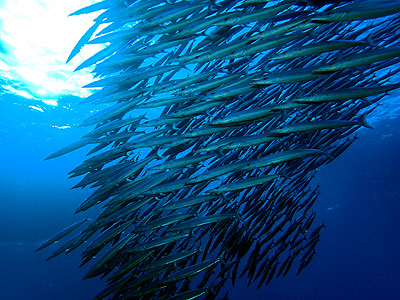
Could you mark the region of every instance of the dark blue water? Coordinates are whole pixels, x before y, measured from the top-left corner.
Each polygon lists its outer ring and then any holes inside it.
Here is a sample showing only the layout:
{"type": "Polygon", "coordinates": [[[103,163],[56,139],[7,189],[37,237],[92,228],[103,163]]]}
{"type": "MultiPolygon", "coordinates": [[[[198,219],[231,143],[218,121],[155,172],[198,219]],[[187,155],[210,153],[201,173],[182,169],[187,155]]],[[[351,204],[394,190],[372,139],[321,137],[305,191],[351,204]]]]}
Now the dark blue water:
{"type": "MultiPolygon", "coordinates": [[[[44,157],[86,133],[87,129],[75,127],[89,114],[91,107],[77,104],[79,99],[71,97],[60,98],[58,107],[40,106],[43,112],[28,107],[39,103],[16,96],[1,96],[0,103],[0,300],[84,300],[89,299],[105,285],[98,279],[82,281],[87,267],[78,268],[80,262],[79,251],[58,257],[48,262],[44,261],[55,248],[34,254],[34,249],[44,240],[73,222],[80,220],[82,216],[73,215],[73,211],[88,194],[88,190],[69,190],[78,179],[67,180],[67,173],[83,160],[87,148],[54,160],[43,161],[44,157]],[[57,127],[70,126],[64,130],[57,127]]],[[[258,291],[253,287],[246,289],[246,282],[239,281],[231,293],[230,299],[400,299],[400,262],[397,257],[400,252],[400,161],[399,157],[400,143],[400,118],[392,118],[374,121],[375,130],[362,129],[357,134],[360,138],[339,158],[321,169],[314,183],[320,185],[321,195],[314,208],[320,221],[324,221],[327,227],[322,234],[322,240],[317,249],[317,254],[307,269],[298,277],[293,269],[286,278],[280,278],[258,291]]]]}

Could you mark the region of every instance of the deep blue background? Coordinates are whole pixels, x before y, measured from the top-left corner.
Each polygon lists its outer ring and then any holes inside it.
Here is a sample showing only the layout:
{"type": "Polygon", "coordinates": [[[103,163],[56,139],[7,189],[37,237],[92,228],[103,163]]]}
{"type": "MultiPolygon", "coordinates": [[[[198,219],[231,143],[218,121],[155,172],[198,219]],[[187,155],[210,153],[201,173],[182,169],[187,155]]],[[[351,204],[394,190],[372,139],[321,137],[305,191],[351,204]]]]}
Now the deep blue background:
{"type": "MultiPolygon", "coordinates": [[[[86,268],[79,269],[79,251],[45,262],[46,258],[55,248],[34,254],[34,249],[45,239],[82,217],[73,215],[73,211],[88,194],[87,190],[69,190],[78,180],[67,180],[67,173],[83,160],[87,148],[53,160],[43,162],[43,158],[86,133],[88,129],[75,127],[89,114],[91,107],[77,104],[79,99],[71,97],[62,98],[58,107],[41,106],[43,113],[28,107],[39,103],[14,96],[0,96],[0,300],[84,300],[89,299],[104,286],[98,279],[82,281],[86,268]],[[70,125],[71,129],[59,129],[51,126],[70,125]]],[[[230,299],[400,299],[400,263],[398,259],[400,251],[400,179],[400,161],[399,157],[400,143],[399,131],[400,119],[392,118],[373,122],[375,130],[362,129],[357,133],[360,138],[339,158],[321,169],[314,182],[320,185],[321,195],[315,206],[319,220],[323,220],[328,228],[322,232],[322,240],[317,249],[317,254],[308,268],[299,276],[290,273],[286,278],[275,280],[268,286],[257,291],[253,287],[246,291],[244,282],[239,282],[232,291],[230,299]]]]}

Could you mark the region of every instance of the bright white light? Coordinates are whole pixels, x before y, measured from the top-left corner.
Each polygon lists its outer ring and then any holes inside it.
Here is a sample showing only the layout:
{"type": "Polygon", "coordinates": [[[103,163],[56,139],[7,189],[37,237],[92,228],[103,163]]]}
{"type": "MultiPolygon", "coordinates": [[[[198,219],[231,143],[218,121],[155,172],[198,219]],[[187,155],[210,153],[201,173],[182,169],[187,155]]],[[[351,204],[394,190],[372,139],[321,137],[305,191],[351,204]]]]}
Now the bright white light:
{"type": "Polygon", "coordinates": [[[57,106],[58,104],[56,99],[44,99],[41,101],[50,106],[57,106]]]}
{"type": "Polygon", "coordinates": [[[67,125],[62,126],[58,126],[54,125],[51,127],[61,129],[67,129],[71,128],[71,127],[67,125]]]}
{"type": "Polygon", "coordinates": [[[67,17],[69,14],[94,2],[93,0],[2,0],[0,4],[0,40],[4,42],[8,51],[7,55],[0,55],[0,78],[9,82],[17,83],[15,87],[6,86],[9,92],[16,93],[54,105],[54,98],[60,95],[69,94],[80,96],[87,96],[90,92],[80,87],[90,82],[92,78],[87,70],[82,70],[78,72],[73,72],[76,66],[99,50],[99,46],[85,46],[80,54],[67,65],[65,62],[70,52],[85,31],[92,25],[92,21],[96,14],[67,17]],[[20,84],[24,87],[23,91],[16,92],[20,84]]]}
{"type": "Polygon", "coordinates": [[[28,106],[31,108],[40,112],[44,112],[42,108],[34,106],[28,106]]]}
{"type": "Polygon", "coordinates": [[[29,99],[35,99],[35,97],[31,94],[25,90],[22,89],[18,87],[15,87],[11,85],[6,85],[2,87],[9,91],[13,94],[29,99]]]}

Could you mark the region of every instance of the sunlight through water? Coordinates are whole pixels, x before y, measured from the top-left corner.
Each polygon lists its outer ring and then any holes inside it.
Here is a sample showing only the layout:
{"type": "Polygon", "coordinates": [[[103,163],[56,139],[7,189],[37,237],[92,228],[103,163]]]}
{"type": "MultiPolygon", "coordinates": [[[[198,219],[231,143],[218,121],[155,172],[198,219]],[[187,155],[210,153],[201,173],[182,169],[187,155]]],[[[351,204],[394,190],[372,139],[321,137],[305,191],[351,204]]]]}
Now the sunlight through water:
{"type": "Polygon", "coordinates": [[[39,100],[48,105],[57,105],[57,97],[68,94],[83,97],[89,95],[89,91],[80,87],[93,80],[88,70],[73,71],[79,63],[99,50],[99,46],[95,45],[85,46],[80,53],[70,62],[66,65],[66,60],[73,47],[87,29],[93,24],[91,16],[84,15],[67,17],[68,15],[78,9],[95,2],[91,0],[70,0],[66,1],[54,0],[2,0],[0,4],[0,81],[2,85],[1,93],[15,94],[25,98],[39,100]]]}

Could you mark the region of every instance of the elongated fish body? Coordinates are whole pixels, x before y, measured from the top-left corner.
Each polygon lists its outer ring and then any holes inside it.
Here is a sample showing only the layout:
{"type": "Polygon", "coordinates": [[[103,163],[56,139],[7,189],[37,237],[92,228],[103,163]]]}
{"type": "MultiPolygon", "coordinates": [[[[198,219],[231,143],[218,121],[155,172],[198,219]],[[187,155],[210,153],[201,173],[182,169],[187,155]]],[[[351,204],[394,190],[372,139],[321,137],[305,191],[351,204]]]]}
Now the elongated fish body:
{"type": "Polygon", "coordinates": [[[345,49],[350,47],[359,46],[363,46],[367,43],[359,41],[352,41],[345,40],[341,41],[333,41],[321,42],[321,43],[304,46],[298,49],[293,49],[292,51],[281,54],[270,58],[272,60],[291,59],[303,56],[321,54],[319,53],[334,51],[334,50],[345,49]]]}
{"type": "Polygon", "coordinates": [[[172,182],[167,183],[158,185],[158,186],[151,188],[144,193],[147,195],[152,195],[163,194],[173,192],[175,191],[184,189],[187,185],[189,181],[189,179],[179,179],[181,180],[176,180],[172,182]]]}
{"type": "Polygon", "coordinates": [[[266,175],[268,176],[263,176],[254,178],[250,178],[240,181],[220,186],[214,189],[208,190],[205,192],[210,193],[222,193],[234,191],[252,187],[259,185],[264,184],[269,181],[273,180],[279,177],[279,175],[266,175]]]}
{"type": "Polygon", "coordinates": [[[240,41],[235,43],[225,45],[227,46],[225,47],[216,49],[216,50],[210,53],[204,54],[196,58],[191,59],[191,62],[199,62],[197,63],[203,62],[207,62],[211,61],[215,59],[221,59],[221,58],[225,59],[229,59],[229,57],[239,49],[247,45],[248,42],[245,39],[244,41],[240,41]]]}
{"type": "Polygon", "coordinates": [[[63,230],[61,231],[53,237],[42,244],[35,250],[36,252],[45,248],[58,241],[73,231],[85,222],[88,220],[86,219],[79,221],[69,226],[63,230]]]}
{"type": "Polygon", "coordinates": [[[178,294],[167,299],[170,300],[186,300],[195,299],[207,293],[207,289],[205,288],[203,289],[192,290],[190,291],[178,294]]]}
{"type": "Polygon", "coordinates": [[[228,14],[225,15],[223,20],[216,23],[218,25],[230,26],[234,25],[250,23],[255,21],[262,20],[266,18],[274,16],[278,13],[284,10],[290,6],[290,3],[283,3],[268,7],[267,7],[259,11],[259,12],[247,15],[239,12],[228,14]]]}
{"type": "Polygon", "coordinates": [[[199,149],[195,150],[195,153],[209,152],[216,151],[222,149],[223,146],[229,144],[229,140],[223,139],[221,140],[216,142],[208,145],[199,149]]]}
{"type": "Polygon", "coordinates": [[[76,71],[80,70],[97,63],[100,61],[113,54],[120,46],[119,44],[111,44],[102,50],[98,52],[80,64],[75,70],[76,71]]]}
{"type": "Polygon", "coordinates": [[[83,136],[84,138],[89,137],[97,137],[109,132],[111,132],[115,130],[117,130],[125,126],[138,124],[144,117],[143,115],[137,117],[124,119],[120,120],[114,120],[99,127],[87,134],[83,136]]]}
{"type": "Polygon", "coordinates": [[[258,80],[254,80],[253,86],[257,87],[261,87],[270,85],[274,84],[293,83],[304,81],[308,81],[319,78],[323,76],[323,72],[318,72],[319,68],[314,70],[295,70],[282,72],[278,72],[267,74],[265,79],[258,80]]]}
{"type": "Polygon", "coordinates": [[[177,214],[175,215],[171,215],[167,217],[163,218],[147,223],[146,224],[141,226],[140,225],[134,230],[137,232],[146,231],[150,231],[160,227],[167,226],[169,225],[195,216],[194,214],[177,214]]]}
{"type": "Polygon", "coordinates": [[[207,170],[206,172],[202,174],[197,176],[189,181],[188,184],[198,183],[202,181],[205,181],[216,178],[229,173],[240,170],[241,168],[246,166],[247,164],[244,162],[238,162],[234,164],[230,164],[219,167],[212,169],[207,170]]]}
{"type": "MultiPolygon", "coordinates": [[[[157,173],[149,175],[147,175],[147,177],[142,178],[135,183],[137,184],[129,186],[129,189],[125,189],[121,191],[118,198],[122,199],[127,196],[131,197],[131,198],[139,195],[147,191],[160,184],[166,180],[171,176],[177,172],[177,170],[169,170],[171,171],[161,173],[157,173]]],[[[118,199],[114,199],[115,202],[118,199]]]]}
{"type": "Polygon", "coordinates": [[[155,100],[146,102],[137,106],[137,108],[151,108],[176,104],[183,102],[188,102],[193,101],[197,99],[197,97],[193,96],[187,96],[183,97],[182,96],[178,97],[173,97],[155,100]]]}
{"type": "Polygon", "coordinates": [[[126,262],[124,266],[118,270],[118,272],[113,273],[110,279],[111,282],[115,281],[119,279],[127,273],[129,273],[135,266],[139,264],[148,257],[152,255],[155,250],[151,250],[146,252],[141,252],[135,255],[127,262],[126,262]]]}
{"type": "Polygon", "coordinates": [[[173,118],[185,118],[198,114],[202,113],[222,104],[221,103],[225,102],[220,99],[218,99],[215,101],[209,101],[193,104],[181,111],[172,113],[169,115],[173,118]]]}
{"type": "Polygon", "coordinates": [[[189,234],[187,233],[180,233],[182,234],[177,234],[164,236],[153,240],[145,244],[140,244],[129,250],[132,252],[138,252],[147,251],[154,248],[170,243],[177,241],[189,236],[189,234]]]}
{"type": "Polygon", "coordinates": [[[330,22],[347,21],[364,20],[381,17],[387,16],[393,14],[400,13],[400,5],[397,3],[385,3],[375,2],[375,5],[367,5],[363,6],[361,2],[361,7],[359,4],[349,5],[345,7],[337,9],[333,11],[328,15],[323,14],[319,17],[311,18],[312,22],[323,23],[330,22]]]}
{"type": "Polygon", "coordinates": [[[212,260],[200,263],[199,264],[188,267],[187,268],[177,272],[174,274],[169,278],[168,278],[166,282],[173,282],[178,281],[182,279],[190,277],[206,269],[211,267],[216,264],[220,262],[219,258],[214,260],[212,260]]]}
{"type": "Polygon", "coordinates": [[[209,123],[210,126],[224,126],[245,122],[249,122],[270,116],[273,113],[269,107],[265,108],[251,108],[247,110],[243,111],[239,113],[235,113],[222,119],[216,120],[209,123]]]}
{"type": "Polygon", "coordinates": [[[195,196],[187,198],[184,199],[179,201],[175,201],[164,206],[159,209],[159,210],[164,211],[174,210],[191,206],[216,199],[217,197],[213,195],[202,195],[200,196],[195,196]]]}
{"type": "Polygon", "coordinates": [[[400,48],[387,48],[383,49],[376,49],[364,52],[364,53],[350,55],[338,61],[334,62],[327,66],[319,67],[312,71],[314,75],[315,74],[321,74],[333,72],[348,68],[351,68],[366,65],[385,60],[395,58],[400,56],[400,48]]]}
{"type": "Polygon", "coordinates": [[[84,279],[87,279],[95,276],[98,274],[96,274],[103,266],[120,252],[123,247],[134,238],[137,236],[133,234],[129,235],[131,236],[128,236],[112,249],[98,262],[97,263],[93,268],[91,268],[85,276],[84,279]]]}
{"type": "Polygon", "coordinates": [[[296,132],[308,131],[312,131],[324,129],[335,129],[344,127],[355,126],[364,126],[369,127],[366,123],[360,120],[351,121],[339,120],[325,120],[321,121],[315,121],[299,123],[291,125],[281,128],[268,131],[268,134],[275,135],[284,135],[296,132]]]}
{"type": "MultiPolygon", "coordinates": [[[[170,87],[166,89],[163,89],[162,92],[167,92],[172,91],[178,89],[185,88],[196,83],[202,82],[204,80],[209,78],[216,74],[216,72],[209,72],[211,73],[207,73],[201,74],[197,76],[191,76],[185,79],[179,80],[178,82],[170,84],[170,87]]],[[[175,92],[174,94],[177,95],[179,94],[175,92]]]]}
{"type": "Polygon", "coordinates": [[[335,101],[343,101],[351,99],[358,99],[367,97],[381,94],[399,88],[400,84],[391,84],[387,85],[368,87],[353,88],[347,89],[337,90],[297,99],[293,99],[292,101],[300,103],[315,103],[335,101]]]}
{"type": "Polygon", "coordinates": [[[304,36],[305,35],[299,34],[291,34],[293,35],[288,35],[276,38],[271,39],[266,41],[261,41],[253,44],[249,47],[234,52],[224,57],[226,59],[233,59],[251,55],[257,54],[264,51],[289,43],[289,42],[300,38],[304,36]]]}
{"type": "MultiPolygon", "coordinates": [[[[180,3],[177,3],[177,7],[172,9],[169,7],[165,14],[161,15],[158,11],[157,14],[159,16],[156,16],[152,19],[151,19],[147,22],[140,24],[143,29],[147,27],[152,27],[157,26],[167,21],[175,20],[176,19],[180,17],[185,16],[203,8],[204,6],[203,4],[195,5],[188,5],[184,6],[180,5],[181,1],[180,3]]],[[[149,17],[145,14],[144,14],[143,18],[147,18],[149,17]]],[[[164,6],[159,7],[162,9],[163,7],[164,6]]]]}
{"type": "MultiPolygon", "coordinates": [[[[157,127],[176,123],[180,121],[180,118],[176,117],[177,118],[167,117],[169,118],[160,117],[162,118],[150,120],[143,123],[139,124],[139,127],[157,127]]],[[[142,145],[147,146],[146,142],[142,145]]]]}
{"type": "Polygon", "coordinates": [[[228,127],[208,127],[206,126],[189,132],[186,132],[184,135],[185,138],[197,138],[202,136],[206,136],[221,132],[226,131],[230,128],[228,127]]]}
{"type": "Polygon", "coordinates": [[[130,81],[135,80],[133,81],[138,82],[145,79],[174,70],[177,67],[171,66],[163,66],[165,67],[160,67],[141,71],[141,70],[134,72],[129,72],[119,75],[112,77],[104,78],[94,82],[88,84],[83,87],[88,88],[107,86],[110,86],[115,84],[119,84],[122,82],[130,80],[130,81]]]}
{"type": "Polygon", "coordinates": [[[177,261],[185,259],[197,253],[199,251],[197,250],[190,250],[192,251],[188,251],[180,253],[167,256],[161,259],[156,263],[144,268],[144,270],[149,270],[157,268],[164,265],[177,262],[177,261]]]}
{"type": "Polygon", "coordinates": [[[262,32],[249,37],[248,39],[251,40],[255,40],[267,38],[271,38],[271,37],[279,35],[284,34],[293,30],[296,29],[295,27],[301,24],[307,20],[307,19],[300,18],[297,20],[290,20],[286,22],[267,29],[262,32]]]}
{"type": "Polygon", "coordinates": [[[87,145],[91,143],[92,139],[88,138],[84,139],[82,139],[67,146],[61,149],[45,158],[46,160],[55,158],[71,152],[87,145]]]}
{"type": "Polygon", "coordinates": [[[229,142],[225,144],[220,147],[222,149],[230,150],[235,149],[239,149],[239,148],[255,146],[273,141],[277,139],[276,137],[271,136],[267,134],[263,134],[265,135],[259,135],[245,136],[241,138],[233,138],[227,141],[229,142]]]}
{"type": "Polygon", "coordinates": [[[240,76],[235,74],[235,75],[226,76],[208,81],[206,83],[197,85],[197,86],[191,88],[187,88],[180,92],[176,92],[175,95],[181,96],[196,93],[200,93],[205,92],[219,86],[223,84],[231,81],[239,77],[240,76]]]}
{"type": "Polygon", "coordinates": [[[85,127],[109,120],[113,120],[119,116],[124,114],[132,109],[139,103],[141,99],[137,97],[137,99],[130,101],[126,102],[122,102],[115,104],[104,111],[101,111],[91,116],[83,122],[80,126],[85,127]]]}
{"type": "Polygon", "coordinates": [[[194,228],[200,226],[202,226],[218,222],[221,222],[235,217],[235,215],[230,214],[227,214],[223,215],[216,215],[210,216],[198,217],[198,218],[183,222],[180,224],[170,228],[169,231],[181,231],[194,228]]]}
{"type": "Polygon", "coordinates": [[[305,157],[310,155],[321,154],[325,155],[329,157],[326,152],[316,149],[302,149],[298,150],[293,150],[275,154],[256,160],[247,161],[242,169],[247,170],[251,170],[256,168],[265,167],[273,164],[277,164],[291,160],[305,157]]]}
{"type": "Polygon", "coordinates": [[[196,164],[202,161],[204,161],[210,158],[215,157],[213,156],[215,155],[210,154],[206,155],[201,155],[184,157],[180,159],[175,159],[177,160],[163,162],[163,163],[157,166],[152,167],[151,169],[156,170],[164,170],[172,168],[182,168],[189,165],[194,164],[196,164]]]}
{"type": "Polygon", "coordinates": [[[98,139],[97,141],[101,143],[116,142],[117,142],[120,140],[129,140],[131,137],[142,134],[144,132],[127,131],[119,133],[115,134],[114,134],[104,137],[98,139]]]}

